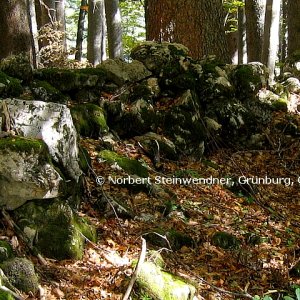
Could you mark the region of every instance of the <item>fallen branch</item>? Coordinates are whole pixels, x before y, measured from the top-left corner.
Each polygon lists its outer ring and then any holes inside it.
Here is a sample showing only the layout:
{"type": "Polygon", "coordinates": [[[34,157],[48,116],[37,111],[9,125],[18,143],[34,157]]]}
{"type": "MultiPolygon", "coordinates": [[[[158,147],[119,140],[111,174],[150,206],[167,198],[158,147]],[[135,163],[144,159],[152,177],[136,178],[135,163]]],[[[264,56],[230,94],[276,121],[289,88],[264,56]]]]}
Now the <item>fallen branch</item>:
{"type": "Polygon", "coordinates": [[[122,300],[128,300],[134,284],[140,271],[142,265],[145,259],[146,255],[146,241],[144,238],[140,238],[142,239],[142,247],[139,259],[136,267],[129,284],[125,294],[122,300]]]}

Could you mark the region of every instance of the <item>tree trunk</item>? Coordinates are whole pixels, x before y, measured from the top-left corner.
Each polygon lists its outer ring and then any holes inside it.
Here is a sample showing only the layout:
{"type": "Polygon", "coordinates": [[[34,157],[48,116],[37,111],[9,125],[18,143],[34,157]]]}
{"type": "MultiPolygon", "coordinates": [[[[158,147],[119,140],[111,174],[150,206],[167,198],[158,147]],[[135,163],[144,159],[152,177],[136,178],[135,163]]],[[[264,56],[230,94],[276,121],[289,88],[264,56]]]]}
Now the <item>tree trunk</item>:
{"type": "Polygon", "coordinates": [[[105,9],[107,29],[108,46],[109,56],[111,58],[123,58],[122,35],[121,16],[119,4],[119,0],[105,0],[105,9]]]}
{"type": "Polygon", "coordinates": [[[0,0],[0,3],[2,8],[0,11],[0,25],[0,59],[4,58],[10,55],[17,54],[23,52],[28,53],[31,57],[32,53],[32,42],[30,29],[29,12],[27,4],[27,1],[21,0],[0,0]]]}
{"type": "Polygon", "coordinates": [[[33,51],[32,52],[32,56],[33,64],[34,68],[38,68],[39,64],[40,64],[39,49],[38,38],[38,34],[36,18],[35,5],[34,0],[28,0],[29,16],[30,23],[30,27],[32,39],[32,46],[33,51]]]}
{"type": "Polygon", "coordinates": [[[56,20],[58,23],[57,29],[62,32],[64,33],[63,39],[62,41],[64,48],[65,52],[67,50],[66,37],[66,33],[65,35],[66,29],[65,10],[65,0],[56,0],[55,2],[56,16],[56,20]]]}
{"type": "Polygon", "coordinates": [[[146,36],[147,40],[174,42],[180,43],[188,47],[193,58],[200,58],[206,55],[216,55],[218,59],[226,62],[230,62],[230,57],[224,29],[224,14],[221,0],[213,0],[209,1],[205,0],[148,0],[146,3],[146,36]]]}
{"type": "Polygon", "coordinates": [[[299,16],[300,8],[300,0],[289,0],[287,1],[287,5],[288,35],[288,56],[291,57],[295,51],[300,52],[300,20],[299,16]]]}
{"type": "Polygon", "coordinates": [[[88,19],[88,39],[87,58],[90,63],[94,65],[101,63],[105,59],[106,53],[105,40],[106,36],[105,15],[104,0],[89,0],[88,19]]]}
{"type": "Polygon", "coordinates": [[[262,54],[263,36],[264,28],[265,6],[265,0],[245,0],[245,4],[246,26],[246,34],[247,48],[248,62],[258,61],[262,62],[262,54]]]}
{"type": "MultiPolygon", "coordinates": [[[[280,51],[280,61],[283,62],[286,60],[287,56],[287,38],[288,40],[287,31],[287,24],[288,20],[287,15],[287,0],[282,0],[282,5],[281,10],[282,18],[280,30],[280,47],[279,45],[280,51]]],[[[283,64],[281,67],[281,73],[283,70],[283,64]]]]}
{"type": "Polygon", "coordinates": [[[280,1],[276,0],[275,1],[271,0],[267,0],[265,17],[264,36],[263,47],[262,62],[268,66],[270,73],[270,79],[271,84],[273,82],[275,69],[275,64],[278,52],[279,40],[279,33],[280,5],[280,1]]]}
{"type": "Polygon", "coordinates": [[[245,14],[245,8],[243,7],[239,7],[238,10],[238,64],[243,64],[247,62],[247,57],[246,38],[246,26],[245,21],[246,23],[245,14]]]}
{"type": "Polygon", "coordinates": [[[82,57],[82,45],[84,37],[83,35],[84,31],[85,18],[87,13],[88,13],[88,5],[87,0],[81,0],[81,4],[80,9],[78,21],[77,35],[76,42],[76,49],[75,58],[76,60],[81,61],[82,57]]]}

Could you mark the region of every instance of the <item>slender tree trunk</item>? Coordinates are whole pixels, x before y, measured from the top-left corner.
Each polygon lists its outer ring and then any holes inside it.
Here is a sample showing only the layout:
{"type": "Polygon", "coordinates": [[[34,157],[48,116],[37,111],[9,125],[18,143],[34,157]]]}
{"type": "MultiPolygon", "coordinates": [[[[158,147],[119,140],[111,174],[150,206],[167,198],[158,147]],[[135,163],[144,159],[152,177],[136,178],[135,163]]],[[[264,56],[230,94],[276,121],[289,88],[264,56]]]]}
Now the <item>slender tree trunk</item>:
{"type": "Polygon", "coordinates": [[[32,43],[30,28],[30,24],[28,10],[27,1],[21,0],[0,0],[0,4],[2,8],[0,11],[0,53],[0,59],[4,58],[10,55],[17,54],[24,52],[29,54],[32,59],[32,43]]]}
{"type": "Polygon", "coordinates": [[[275,72],[275,64],[278,52],[279,40],[279,30],[280,8],[280,1],[276,0],[275,1],[271,0],[267,0],[265,18],[264,36],[263,49],[262,62],[268,66],[270,73],[270,82],[272,83],[274,78],[275,72]]]}
{"type": "Polygon", "coordinates": [[[105,9],[107,29],[108,45],[109,57],[112,58],[123,58],[122,35],[121,16],[119,4],[119,0],[105,0],[105,9]]]}
{"type": "Polygon", "coordinates": [[[231,62],[234,64],[237,64],[238,62],[238,33],[236,30],[235,32],[231,32],[226,34],[226,37],[228,45],[229,53],[231,58],[231,62]]]}
{"type": "Polygon", "coordinates": [[[245,15],[245,8],[243,7],[239,7],[238,10],[238,64],[243,64],[247,62],[247,57],[246,38],[246,23],[245,25],[246,20],[245,15]]]}
{"type": "Polygon", "coordinates": [[[81,61],[82,57],[82,45],[84,37],[83,35],[84,31],[85,18],[87,13],[88,13],[88,5],[87,0],[81,0],[80,12],[79,13],[78,24],[77,35],[76,44],[76,48],[75,59],[79,61],[81,61]]]}
{"type": "Polygon", "coordinates": [[[146,3],[146,36],[147,40],[175,42],[180,43],[188,47],[193,58],[200,58],[206,55],[216,55],[218,59],[226,62],[230,62],[230,57],[227,43],[225,35],[224,22],[224,14],[221,0],[159,0],[148,0],[146,3]]]}
{"type": "Polygon", "coordinates": [[[88,61],[94,65],[100,64],[104,59],[105,61],[106,53],[105,41],[106,35],[105,12],[104,4],[104,0],[90,0],[89,4],[88,17],[88,40],[87,57],[88,61]]]}
{"type": "MultiPolygon", "coordinates": [[[[245,0],[245,4],[246,26],[246,32],[247,48],[248,62],[257,61],[262,61],[262,56],[263,34],[264,28],[265,6],[265,0],[245,0]]],[[[278,1],[280,0],[275,0],[278,1]]]]}
{"type": "Polygon", "coordinates": [[[62,32],[64,33],[63,39],[62,42],[64,47],[64,51],[68,50],[67,49],[66,38],[66,28],[65,9],[65,0],[56,0],[55,2],[56,16],[56,20],[58,23],[57,29],[62,32]]]}
{"type": "Polygon", "coordinates": [[[35,5],[34,0],[28,0],[29,16],[30,24],[30,28],[31,32],[33,49],[32,53],[33,59],[33,64],[34,68],[38,68],[38,67],[40,63],[39,51],[38,36],[37,23],[36,18],[35,5]]]}
{"type": "Polygon", "coordinates": [[[288,0],[287,3],[287,9],[288,31],[288,56],[291,57],[295,51],[300,52],[300,16],[299,18],[300,10],[300,0],[288,0]]]}
{"type": "MultiPolygon", "coordinates": [[[[281,12],[282,18],[280,30],[280,61],[283,62],[286,60],[287,56],[287,38],[288,40],[287,31],[287,21],[288,23],[287,14],[287,0],[282,0],[281,12]]],[[[283,68],[281,66],[281,73],[283,68]]]]}

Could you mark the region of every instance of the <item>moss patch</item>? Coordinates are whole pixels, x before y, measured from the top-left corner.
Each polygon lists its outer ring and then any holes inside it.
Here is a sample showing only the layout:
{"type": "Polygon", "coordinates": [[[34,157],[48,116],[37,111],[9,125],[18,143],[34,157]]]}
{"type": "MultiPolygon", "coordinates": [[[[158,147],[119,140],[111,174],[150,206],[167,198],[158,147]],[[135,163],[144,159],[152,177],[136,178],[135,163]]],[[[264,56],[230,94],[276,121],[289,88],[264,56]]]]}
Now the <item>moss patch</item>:
{"type": "Polygon", "coordinates": [[[2,263],[4,261],[13,257],[13,249],[9,242],[2,240],[0,242],[0,262],[2,263]]]}
{"type": "Polygon", "coordinates": [[[78,133],[79,133],[83,136],[92,137],[97,137],[101,134],[106,133],[109,129],[106,122],[106,117],[104,112],[102,108],[94,104],[89,103],[77,105],[71,108],[71,112],[74,124],[78,133]]]}
{"type": "Polygon", "coordinates": [[[39,153],[44,153],[48,152],[48,148],[46,144],[41,140],[26,138],[20,137],[14,136],[16,137],[9,137],[4,139],[0,139],[0,150],[12,150],[16,152],[25,152],[30,153],[34,152],[39,153]]]}
{"type": "Polygon", "coordinates": [[[148,171],[146,167],[142,165],[139,161],[127,158],[120,155],[115,152],[107,150],[104,150],[99,153],[100,157],[106,160],[111,163],[112,163],[116,162],[123,170],[129,174],[136,175],[144,178],[148,177],[148,171]]]}
{"type": "Polygon", "coordinates": [[[27,259],[23,258],[14,258],[7,261],[2,264],[1,267],[3,271],[13,286],[26,293],[31,292],[35,293],[38,289],[39,282],[33,266],[32,262],[27,259]]]}
{"type": "Polygon", "coordinates": [[[11,77],[0,71],[0,96],[11,96],[15,97],[20,95],[22,93],[23,89],[21,85],[21,81],[17,79],[11,77]]]}

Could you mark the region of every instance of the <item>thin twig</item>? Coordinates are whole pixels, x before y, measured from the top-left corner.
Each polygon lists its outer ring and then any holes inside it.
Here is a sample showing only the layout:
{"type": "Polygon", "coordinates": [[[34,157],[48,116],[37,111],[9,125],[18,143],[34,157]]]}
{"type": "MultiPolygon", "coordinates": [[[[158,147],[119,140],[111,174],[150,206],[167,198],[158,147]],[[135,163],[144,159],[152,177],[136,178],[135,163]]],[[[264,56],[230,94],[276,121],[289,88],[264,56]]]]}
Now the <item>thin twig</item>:
{"type": "Polygon", "coordinates": [[[122,300],[128,300],[134,284],[140,271],[142,265],[145,259],[146,255],[146,241],[144,238],[140,238],[142,239],[142,247],[140,256],[136,267],[129,284],[125,294],[122,300]]]}

